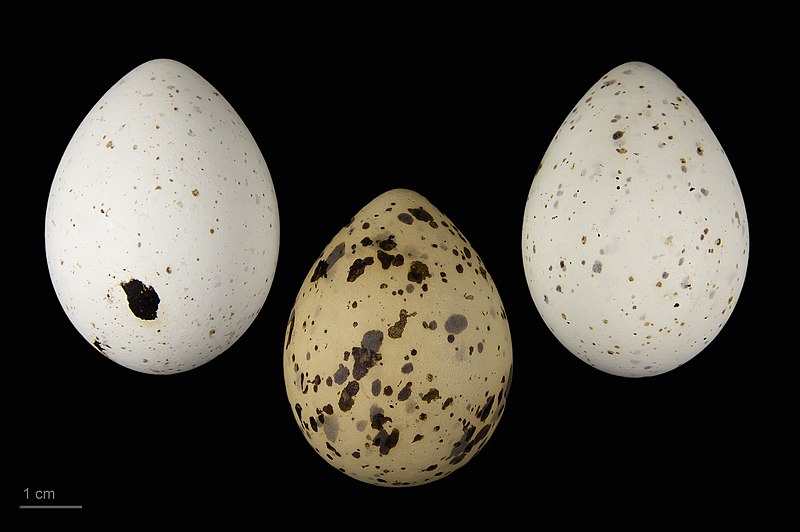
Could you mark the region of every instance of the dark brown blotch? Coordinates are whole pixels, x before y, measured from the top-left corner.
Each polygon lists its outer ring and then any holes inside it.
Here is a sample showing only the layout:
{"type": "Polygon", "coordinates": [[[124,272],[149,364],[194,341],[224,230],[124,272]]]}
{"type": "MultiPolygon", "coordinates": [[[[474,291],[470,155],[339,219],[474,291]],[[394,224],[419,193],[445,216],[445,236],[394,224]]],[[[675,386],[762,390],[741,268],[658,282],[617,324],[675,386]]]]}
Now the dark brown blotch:
{"type": "Polygon", "coordinates": [[[409,208],[408,211],[418,220],[425,222],[429,222],[433,221],[433,217],[422,207],[416,208],[409,208]]]}
{"type": "Polygon", "coordinates": [[[349,411],[353,406],[355,397],[359,390],[359,383],[356,381],[352,381],[340,392],[340,396],[338,404],[340,409],[344,412],[349,411]]]}
{"type": "Polygon", "coordinates": [[[423,400],[427,403],[429,403],[434,400],[440,399],[440,395],[438,389],[434,388],[431,388],[430,390],[423,395],[422,396],[422,400],[423,400]]]}
{"type": "Polygon", "coordinates": [[[405,309],[401,309],[399,315],[399,320],[389,327],[388,334],[390,338],[396,339],[401,337],[407,322],[408,317],[416,316],[416,312],[408,313],[405,309]]]}
{"type": "Polygon", "coordinates": [[[347,281],[352,282],[354,281],[364,273],[366,267],[374,263],[374,259],[371,257],[367,257],[363,259],[359,258],[354,261],[349,270],[347,281]]]}
{"type": "Polygon", "coordinates": [[[397,245],[394,239],[394,235],[390,235],[386,240],[379,241],[379,248],[387,252],[393,250],[397,245]]]}
{"type": "Polygon", "coordinates": [[[391,449],[395,447],[399,440],[399,430],[395,428],[389,434],[384,430],[380,430],[374,439],[373,444],[379,447],[379,451],[381,455],[385,455],[389,453],[391,449]]]}
{"type": "Polygon", "coordinates": [[[384,424],[392,422],[392,418],[384,415],[383,410],[375,406],[374,405],[371,409],[370,415],[371,427],[376,430],[384,430],[384,424]]]}
{"type": "Polygon", "coordinates": [[[321,278],[327,278],[327,271],[328,265],[325,260],[320,260],[318,263],[310,280],[312,283],[316,281],[321,278]]]}
{"type": "Polygon", "coordinates": [[[410,266],[407,278],[410,281],[419,284],[423,282],[426,278],[430,278],[432,276],[429,270],[427,265],[419,261],[413,261],[410,266]]]}

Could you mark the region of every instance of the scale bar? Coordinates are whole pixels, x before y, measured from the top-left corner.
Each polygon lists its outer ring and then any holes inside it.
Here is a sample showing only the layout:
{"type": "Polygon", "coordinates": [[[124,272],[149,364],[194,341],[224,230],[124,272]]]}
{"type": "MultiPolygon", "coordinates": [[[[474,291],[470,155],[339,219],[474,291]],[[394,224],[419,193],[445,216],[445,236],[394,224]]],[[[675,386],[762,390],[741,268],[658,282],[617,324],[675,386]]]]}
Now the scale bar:
{"type": "Polygon", "coordinates": [[[20,505],[19,508],[22,509],[81,509],[84,507],[81,505],[20,505]]]}

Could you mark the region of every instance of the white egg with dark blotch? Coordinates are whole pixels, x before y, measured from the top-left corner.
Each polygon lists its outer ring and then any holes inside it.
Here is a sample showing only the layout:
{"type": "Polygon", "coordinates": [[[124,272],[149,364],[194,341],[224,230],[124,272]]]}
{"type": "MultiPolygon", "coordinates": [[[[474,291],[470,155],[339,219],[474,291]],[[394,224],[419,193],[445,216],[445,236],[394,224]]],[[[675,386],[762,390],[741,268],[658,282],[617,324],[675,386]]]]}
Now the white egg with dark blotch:
{"type": "Polygon", "coordinates": [[[591,88],[569,114],[552,141],[533,180],[524,215],[522,242],[524,268],[533,300],[544,321],[564,346],[585,362],[608,373],[632,377],[656,375],[672,370],[691,359],[715,338],[729,318],[742,290],[748,258],[748,225],[742,194],[733,170],[717,138],[692,101],[663,73],[648,64],[633,62],[614,68],[591,88]]]}
{"type": "Polygon", "coordinates": [[[278,208],[271,175],[255,141],[238,114],[218,91],[193,70],[176,61],[160,59],[140,65],[115,84],[88,113],[66,148],[53,181],[47,206],[45,236],[47,260],[54,290],[69,319],[84,338],[106,357],[128,368],[149,373],[177,373],[204,364],[230,347],[248,329],[263,305],[272,284],[279,248],[278,208]]]}
{"type": "Polygon", "coordinates": [[[287,326],[284,362],[286,391],[298,425],[313,449],[335,468],[356,479],[376,485],[407,486],[431,482],[449,474],[471,460],[493,434],[504,410],[512,375],[512,347],[508,323],[500,296],[480,257],[452,222],[418,193],[398,188],[383,194],[364,207],[330,242],[308,273],[298,295],[287,326]]]}

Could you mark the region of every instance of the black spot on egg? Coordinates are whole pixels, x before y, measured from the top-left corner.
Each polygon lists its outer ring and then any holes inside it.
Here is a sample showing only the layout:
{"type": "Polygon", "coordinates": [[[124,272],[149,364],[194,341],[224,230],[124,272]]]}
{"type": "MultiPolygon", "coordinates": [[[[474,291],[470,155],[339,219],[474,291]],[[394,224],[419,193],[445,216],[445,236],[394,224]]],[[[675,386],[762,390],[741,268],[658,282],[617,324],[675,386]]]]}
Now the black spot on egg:
{"type": "Polygon", "coordinates": [[[160,298],[153,287],[144,285],[140,280],[132,279],[127,282],[122,282],[121,285],[126,294],[130,310],[136,317],[147,321],[156,319],[160,298]]]}

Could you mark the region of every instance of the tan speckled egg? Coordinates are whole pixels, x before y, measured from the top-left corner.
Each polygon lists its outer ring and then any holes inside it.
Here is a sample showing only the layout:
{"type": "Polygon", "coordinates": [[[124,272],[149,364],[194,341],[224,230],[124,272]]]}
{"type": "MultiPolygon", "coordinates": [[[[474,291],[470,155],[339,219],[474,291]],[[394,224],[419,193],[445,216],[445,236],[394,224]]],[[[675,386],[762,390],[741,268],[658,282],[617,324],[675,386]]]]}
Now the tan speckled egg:
{"type": "Polygon", "coordinates": [[[667,372],[690,360],[715,338],[731,314],[743,286],[748,258],[748,225],[742,194],[733,170],[717,138],[692,101],[666,75],[650,65],[633,62],[615,68],[596,83],[572,110],[552,141],[533,180],[524,214],[522,245],[524,267],[533,300],[544,321],[564,346],[591,366],[612,374],[631,377],[651,376],[667,372]]]}
{"type": "Polygon", "coordinates": [[[305,279],[292,310],[286,334],[284,371],[287,394],[300,428],[315,451],[336,469],[367,483],[392,486],[416,485],[440,479],[468,462],[483,447],[493,433],[504,410],[512,373],[512,345],[507,319],[495,284],[475,250],[452,222],[418,193],[400,189],[386,192],[365,206],[331,241],[305,279]]]}
{"type": "Polygon", "coordinates": [[[278,207],[270,173],[253,137],[229,103],[204,79],[182,63],[161,59],[143,64],[126,75],[103,96],[79,126],[64,153],[51,186],[46,215],[45,242],[50,276],[58,298],[72,324],[99,352],[118,364],[145,373],[176,373],[202,365],[229,348],[252,323],[264,303],[272,283],[278,255],[279,235],[278,207]]]}

